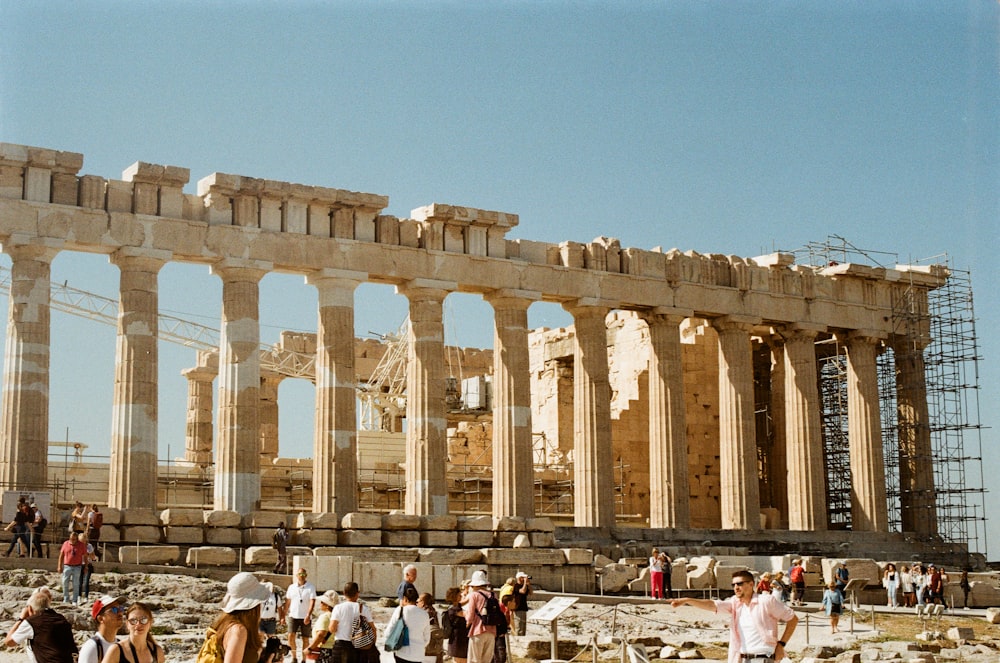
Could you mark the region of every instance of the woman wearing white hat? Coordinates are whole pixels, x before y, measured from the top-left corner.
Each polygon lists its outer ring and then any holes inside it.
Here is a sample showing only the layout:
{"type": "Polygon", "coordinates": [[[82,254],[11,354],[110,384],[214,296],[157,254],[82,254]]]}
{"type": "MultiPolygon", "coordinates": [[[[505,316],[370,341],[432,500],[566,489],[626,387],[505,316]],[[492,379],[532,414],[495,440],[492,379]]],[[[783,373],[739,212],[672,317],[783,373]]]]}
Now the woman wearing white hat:
{"type": "Polygon", "coordinates": [[[259,628],[260,618],[260,605],[267,600],[273,590],[271,583],[261,583],[251,573],[240,572],[229,581],[222,611],[212,625],[222,649],[225,663],[257,663],[263,642],[259,628]]]}

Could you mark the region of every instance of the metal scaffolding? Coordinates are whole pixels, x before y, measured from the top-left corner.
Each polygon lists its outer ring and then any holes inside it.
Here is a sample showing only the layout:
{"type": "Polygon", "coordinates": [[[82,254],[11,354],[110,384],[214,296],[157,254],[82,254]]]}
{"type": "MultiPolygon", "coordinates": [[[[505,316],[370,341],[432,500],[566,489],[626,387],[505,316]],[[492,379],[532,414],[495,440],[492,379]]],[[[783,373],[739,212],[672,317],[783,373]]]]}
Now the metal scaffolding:
{"type": "MultiPolygon", "coordinates": [[[[890,531],[902,531],[902,505],[908,498],[900,484],[900,460],[930,464],[933,472],[939,538],[946,542],[966,545],[969,550],[986,554],[985,523],[985,494],[982,464],[982,428],[979,409],[979,352],[970,271],[955,268],[947,256],[936,256],[914,264],[944,264],[950,275],[941,287],[928,291],[925,304],[913,289],[905,289],[893,304],[893,326],[900,336],[930,341],[923,353],[932,458],[900,458],[901,427],[911,425],[898,417],[896,352],[922,352],[918,349],[883,347],[878,358],[879,393],[890,531]]],[[[822,429],[829,509],[829,525],[833,530],[851,527],[851,478],[848,436],[845,356],[834,338],[817,342],[819,388],[822,405],[822,429]]],[[[899,262],[896,254],[860,249],[841,237],[832,235],[826,241],[813,243],[793,252],[802,263],[823,266],[844,262],[854,262],[892,269],[899,262]]]]}

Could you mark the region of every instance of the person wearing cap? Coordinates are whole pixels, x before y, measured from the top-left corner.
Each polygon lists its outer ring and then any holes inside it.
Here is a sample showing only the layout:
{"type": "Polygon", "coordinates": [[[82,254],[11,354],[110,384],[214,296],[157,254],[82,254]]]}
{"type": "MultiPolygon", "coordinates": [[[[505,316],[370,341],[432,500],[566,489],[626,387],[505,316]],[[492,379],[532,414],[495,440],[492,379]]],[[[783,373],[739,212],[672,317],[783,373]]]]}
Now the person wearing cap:
{"type": "Polygon", "coordinates": [[[468,659],[469,663],[490,663],[493,659],[496,634],[496,627],[484,624],[480,616],[482,611],[485,607],[486,599],[492,594],[485,571],[480,570],[473,573],[472,577],[469,581],[469,589],[463,602],[464,610],[469,629],[469,636],[468,659]]]}
{"type": "MultiPolygon", "coordinates": [[[[337,606],[339,597],[334,590],[330,590],[317,597],[320,613],[314,625],[313,631],[314,637],[307,647],[311,652],[330,651],[334,649],[334,639],[330,630],[331,612],[337,606]]],[[[319,656],[319,660],[330,660],[329,655],[319,656]]]]}
{"type": "Polygon", "coordinates": [[[531,582],[531,576],[524,572],[518,571],[515,577],[515,583],[512,595],[512,610],[515,622],[515,632],[517,636],[522,636],[526,635],[528,604],[529,599],[533,593],[531,582]]]}
{"type": "Polygon", "coordinates": [[[25,644],[28,650],[30,659],[39,663],[74,663],[74,656],[78,650],[74,640],[72,627],[66,618],[51,608],[52,595],[48,587],[39,587],[34,591],[19,618],[7,635],[4,642],[8,647],[25,644]]]}
{"type": "Polygon", "coordinates": [[[222,649],[225,663],[257,663],[263,643],[263,639],[259,626],[261,605],[273,591],[272,583],[261,583],[252,573],[240,572],[229,580],[221,614],[216,617],[211,627],[215,632],[222,649]]]}
{"type": "Polygon", "coordinates": [[[306,648],[311,638],[311,618],[315,605],[317,594],[315,586],[307,580],[308,573],[300,567],[296,572],[296,582],[289,586],[286,592],[285,603],[286,622],[288,627],[288,643],[292,657],[292,663],[297,663],[298,659],[297,654],[296,635],[301,634],[303,648],[306,648]]]}
{"type": "Polygon", "coordinates": [[[97,632],[81,646],[78,663],[102,663],[105,653],[117,642],[117,634],[125,620],[125,607],[122,599],[108,595],[104,595],[94,602],[91,612],[92,617],[97,625],[97,632]]]}

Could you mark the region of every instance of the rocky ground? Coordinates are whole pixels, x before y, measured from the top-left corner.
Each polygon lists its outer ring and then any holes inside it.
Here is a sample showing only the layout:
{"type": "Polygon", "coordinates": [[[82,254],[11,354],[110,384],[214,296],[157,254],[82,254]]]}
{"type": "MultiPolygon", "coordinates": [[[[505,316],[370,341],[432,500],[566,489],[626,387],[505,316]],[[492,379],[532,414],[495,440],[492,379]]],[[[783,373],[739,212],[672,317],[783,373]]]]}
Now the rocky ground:
{"type": "MultiPolygon", "coordinates": [[[[1000,661],[1000,627],[961,613],[943,617],[940,623],[926,624],[908,613],[876,614],[874,629],[869,613],[855,617],[853,634],[849,616],[841,620],[842,633],[831,635],[824,618],[812,608],[806,628],[806,611],[800,614],[800,625],[788,647],[792,658],[798,661],[835,660],[839,662],[869,660],[965,661],[983,663],[1000,661]],[[928,630],[944,632],[955,627],[973,628],[975,638],[967,642],[938,639],[928,642],[916,640],[917,634],[928,630]]],[[[642,644],[651,660],[662,657],[724,659],[728,634],[722,620],[714,614],[686,607],[675,610],[664,603],[625,600],[617,603],[592,603],[583,598],[559,616],[560,659],[592,660],[595,651],[599,659],[619,660],[621,652],[612,639],[624,637],[631,643],[642,644]]],[[[193,661],[207,625],[217,613],[225,592],[225,583],[211,579],[167,574],[97,573],[91,583],[91,600],[105,593],[149,603],[155,612],[154,632],[168,651],[167,660],[176,663],[193,661]]],[[[7,631],[35,586],[48,585],[58,599],[61,595],[58,574],[41,570],[0,571],[0,627],[7,631]]],[[[538,660],[549,657],[551,636],[547,623],[531,623],[527,637],[514,639],[512,650],[514,660],[538,660]]],[[[58,603],[54,607],[71,621],[81,641],[93,630],[89,605],[79,607],[58,603]]],[[[391,602],[369,600],[381,631],[391,613],[391,602]]],[[[0,663],[26,660],[25,654],[15,649],[0,650],[0,663]]]]}

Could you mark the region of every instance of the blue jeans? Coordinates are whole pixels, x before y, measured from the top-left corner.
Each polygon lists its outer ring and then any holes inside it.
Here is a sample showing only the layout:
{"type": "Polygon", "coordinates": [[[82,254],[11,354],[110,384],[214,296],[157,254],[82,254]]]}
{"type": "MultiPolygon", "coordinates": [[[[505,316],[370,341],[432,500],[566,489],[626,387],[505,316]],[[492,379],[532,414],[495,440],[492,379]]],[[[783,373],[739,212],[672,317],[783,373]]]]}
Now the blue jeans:
{"type": "Polygon", "coordinates": [[[74,566],[66,565],[63,569],[62,581],[63,601],[75,603],[79,597],[79,588],[82,566],[78,565],[74,566]]]}
{"type": "Polygon", "coordinates": [[[84,564],[81,568],[79,587],[79,595],[87,599],[89,598],[90,584],[91,574],[89,564],[84,564]]]}

